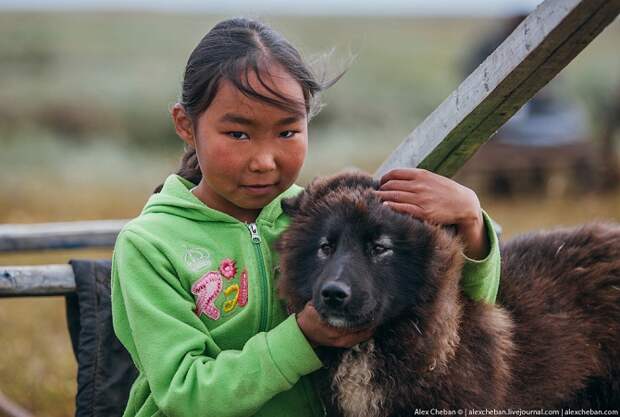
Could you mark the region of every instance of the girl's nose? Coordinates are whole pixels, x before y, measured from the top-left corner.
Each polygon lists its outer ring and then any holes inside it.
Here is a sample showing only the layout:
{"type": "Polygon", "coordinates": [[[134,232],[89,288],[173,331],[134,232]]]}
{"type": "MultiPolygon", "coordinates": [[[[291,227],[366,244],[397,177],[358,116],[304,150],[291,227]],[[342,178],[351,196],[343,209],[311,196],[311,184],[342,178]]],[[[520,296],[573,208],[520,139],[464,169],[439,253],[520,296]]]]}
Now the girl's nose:
{"type": "Polygon", "coordinates": [[[253,155],[250,161],[249,167],[250,171],[255,172],[267,172],[272,171],[276,169],[276,165],[275,158],[273,154],[269,152],[261,152],[253,155]]]}

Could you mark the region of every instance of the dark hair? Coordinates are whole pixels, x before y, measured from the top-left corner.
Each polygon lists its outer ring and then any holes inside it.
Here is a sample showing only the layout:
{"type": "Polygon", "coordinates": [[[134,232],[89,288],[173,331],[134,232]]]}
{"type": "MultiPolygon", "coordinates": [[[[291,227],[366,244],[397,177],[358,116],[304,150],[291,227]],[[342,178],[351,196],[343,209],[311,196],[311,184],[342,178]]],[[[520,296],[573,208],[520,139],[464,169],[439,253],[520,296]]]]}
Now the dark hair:
{"type": "MultiPolygon", "coordinates": [[[[244,18],[233,18],[218,23],[205,35],[190,55],[185,72],[180,103],[193,121],[206,110],[216,95],[219,84],[222,79],[228,80],[243,94],[283,109],[296,112],[304,109],[309,120],[319,112],[321,105],[319,99],[320,93],[332,85],[343,75],[344,71],[329,81],[319,80],[304,61],[298,51],[280,34],[268,26],[255,20],[244,18]],[[261,76],[274,61],[282,66],[301,86],[305,103],[298,103],[276,91],[266,84],[261,76]],[[254,90],[247,79],[250,72],[255,73],[259,82],[276,98],[263,95],[254,90]]],[[[187,145],[177,174],[196,184],[203,178],[194,148],[187,145]]],[[[154,192],[159,192],[163,185],[159,185],[154,192]]]]}

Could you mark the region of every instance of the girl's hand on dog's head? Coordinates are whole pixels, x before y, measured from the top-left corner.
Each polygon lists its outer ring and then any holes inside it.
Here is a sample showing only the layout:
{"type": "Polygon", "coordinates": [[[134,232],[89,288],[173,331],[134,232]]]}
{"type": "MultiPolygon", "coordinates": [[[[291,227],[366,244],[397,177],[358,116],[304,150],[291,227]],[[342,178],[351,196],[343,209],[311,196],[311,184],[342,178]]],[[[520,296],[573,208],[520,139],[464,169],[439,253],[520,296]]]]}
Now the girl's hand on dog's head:
{"type": "Polygon", "coordinates": [[[377,193],[385,204],[397,211],[411,215],[421,220],[440,225],[456,225],[458,233],[462,238],[465,245],[465,254],[471,258],[482,259],[488,254],[489,246],[487,235],[478,198],[474,191],[450,179],[423,169],[410,168],[392,170],[382,177],[380,181],[380,187],[377,193]]]}
{"type": "Polygon", "coordinates": [[[310,343],[313,347],[324,346],[343,348],[350,348],[372,337],[376,328],[356,329],[349,329],[333,327],[321,319],[320,315],[312,304],[308,302],[302,311],[296,314],[296,318],[300,328],[310,343]]]}
{"type": "Polygon", "coordinates": [[[407,169],[396,169],[389,172],[381,178],[378,194],[384,202],[394,209],[408,214],[431,223],[445,225],[472,223],[481,218],[481,208],[476,194],[470,189],[448,178],[423,169],[409,168],[407,169]]]}

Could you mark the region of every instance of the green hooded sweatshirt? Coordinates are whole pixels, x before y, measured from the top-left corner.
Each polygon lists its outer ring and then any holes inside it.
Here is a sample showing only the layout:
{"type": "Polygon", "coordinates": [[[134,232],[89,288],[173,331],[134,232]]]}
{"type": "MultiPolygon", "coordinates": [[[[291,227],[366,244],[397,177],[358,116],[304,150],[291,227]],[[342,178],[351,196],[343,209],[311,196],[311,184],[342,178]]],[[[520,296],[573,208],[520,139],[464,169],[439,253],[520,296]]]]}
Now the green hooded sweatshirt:
{"type": "MultiPolygon", "coordinates": [[[[139,373],[132,387],[124,417],[169,416],[173,417],[224,416],[323,416],[324,409],[310,375],[323,365],[300,329],[293,314],[288,314],[276,294],[278,259],[271,245],[291,221],[281,210],[281,198],[293,196],[302,188],[293,186],[262,209],[255,223],[248,224],[208,207],[190,192],[193,184],[176,175],[170,175],[161,192],[150,197],[140,216],[127,224],[120,233],[113,253],[112,282],[113,325],[117,336],[130,353],[139,373]]],[[[494,302],[499,280],[499,248],[490,221],[484,214],[492,247],[489,257],[481,261],[466,260],[462,287],[471,298],[494,302]]]]}

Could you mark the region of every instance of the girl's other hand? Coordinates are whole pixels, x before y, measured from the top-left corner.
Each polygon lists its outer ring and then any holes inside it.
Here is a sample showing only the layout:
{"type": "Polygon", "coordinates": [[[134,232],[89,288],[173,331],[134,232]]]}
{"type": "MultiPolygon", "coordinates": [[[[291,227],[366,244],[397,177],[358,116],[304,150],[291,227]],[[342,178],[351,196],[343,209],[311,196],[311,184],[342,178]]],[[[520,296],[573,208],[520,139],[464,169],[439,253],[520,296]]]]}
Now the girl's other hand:
{"type": "Polygon", "coordinates": [[[343,348],[350,348],[370,338],[374,334],[375,328],[355,329],[347,329],[334,327],[323,321],[318,312],[312,304],[308,302],[302,311],[296,314],[296,318],[300,328],[310,343],[313,347],[324,346],[343,348]]]}
{"type": "Polygon", "coordinates": [[[474,259],[481,259],[487,256],[489,249],[489,244],[479,201],[474,191],[450,179],[423,169],[411,168],[407,169],[396,169],[389,172],[381,178],[378,194],[385,204],[397,211],[409,214],[421,220],[440,225],[455,225],[458,233],[462,238],[465,245],[465,255],[474,259]]]}

